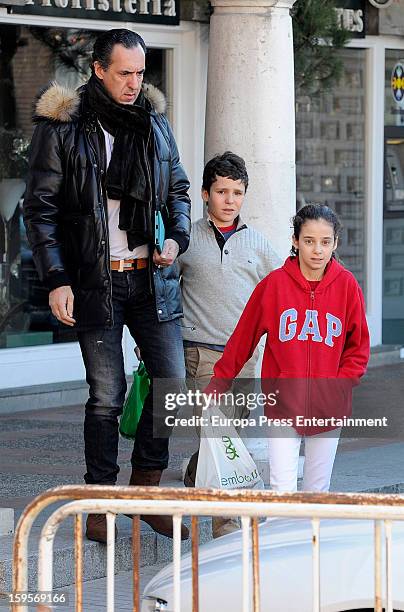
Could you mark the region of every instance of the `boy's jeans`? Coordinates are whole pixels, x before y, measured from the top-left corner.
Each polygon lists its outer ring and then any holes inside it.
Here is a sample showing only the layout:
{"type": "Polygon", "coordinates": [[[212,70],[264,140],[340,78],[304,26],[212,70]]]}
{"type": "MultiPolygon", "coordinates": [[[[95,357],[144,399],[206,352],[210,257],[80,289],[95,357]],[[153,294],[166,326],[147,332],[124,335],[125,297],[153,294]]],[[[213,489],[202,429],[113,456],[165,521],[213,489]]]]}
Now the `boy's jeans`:
{"type": "MultiPolygon", "coordinates": [[[[208,385],[213,374],[213,370],[216,363],[222,356],[222,352],[217,351],[201,346],[191,346],[184,349],[187,381],[194,391],[197,389],[202,390],[208,385]]],[[[256,366],[258,359],[258,352],[256,352],[249,361],[245,364],[234,383],[233,388],[233,393],[247,393],[254,390],[254,380],[256,377],[256,366]],[[248,379],[245,383],[242,379],[248,379]]],[[[249,411],[243,404],[236,407],[221,407],[221,409],[228,418],[244,418],[248,417],[249,411]]],[[[199,416],[201,412],[195,409],[194,413],[199,416]]]]}
{"type": "MultiPolygon", "coordinates": [[[[112,271],[114,325],[112,329],[77,332],[86,370],[86,378],[89,385],[89,399],[86,404],[84,427],[85,455],[87,470],[84,481],[88,484],[115,484],[119,469],[117,462],[119,433],[118,428],[118,417],[122,411],[127,386],[125,377],[122,344],[123,325],[126,324],[140,351],[150,378],[168,378],[185,379],[185,372],[180,322],[176,320],[164,322],[158,322],[154,297],[150,293],[147,268],[124,272],[112,271]]],[[[153,400],[151,391],[145,402],[137,432],[132,457],[132,466],[144,470],[164,470],[168,463],[168,435],[164,438],[153,438],[153,400]]]]}
{"type": "MultiPolygon", "coordinates": [[[[203,390],[208,384],[213,373],[214,364],[221,358],[222,353],[203,346],[185,347],[185,356],[187,379],[188,384],[192,386],[194,390],[198,389],[203,390]]],[[[255,370],[258,359],[258,353],[255,353],[240,372],[233,388],[234,393],[240,392],[246,394],[250,390],[256,375],[255,370]],[[245,384],[243,384],[243,379],[247,379],[245,384]]],[[[236,530],[240,528],[239,523],[237,518],[222,517],[212,517],[212,534],[214,538],[220,537],[236,530]]],[[[195,482],[199,449],[194,454],[189,461],[184,482],[188,486],[195,486],[195,482]]],[[[225,408],[221,408],[228,418],[244,418],[248,417],[249,412],[246,406],[242,405],[236,408],[232,407],[225,408]]],[[[200,415],[200,411],[194,409],[194,414],[200,415]]]]}

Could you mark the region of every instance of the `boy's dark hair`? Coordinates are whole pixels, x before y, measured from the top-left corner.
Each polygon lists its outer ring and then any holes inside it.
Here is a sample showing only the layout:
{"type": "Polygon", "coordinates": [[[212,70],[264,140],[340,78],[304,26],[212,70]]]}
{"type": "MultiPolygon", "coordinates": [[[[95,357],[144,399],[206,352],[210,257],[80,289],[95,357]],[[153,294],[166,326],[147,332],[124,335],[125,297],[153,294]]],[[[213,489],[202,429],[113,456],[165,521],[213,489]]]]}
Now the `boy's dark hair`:
{"type": "MultiPolygon", "coordinates": [[[[310,203],[301,208],[292,219],[293,227],[293,235],[296,240],[298,240],[302,228],[305,222],[309,220],[323,220],[330,224],[333,228],[334,242],[339,235],[342,228],[342,224],[337,215],[331,208],[324,204],[314,203],[310,203]]],[[[291,251],[291,255],[296,256],[299,250],[292,246],[291,251]]],[[[335,251],[334,250],[332,257],[336,256],[335,251]]]]}
{"type": "Polygon", "coordinates": [[[206,163],[203,174],[202,189],[210,193],[210,188],[215,181],[217,176],[225,177],[235,180],[241,180],[245,187],[246,192],[248,185],[248,176],[245,163],[243,159],[230,151],[226,151],[225,153],[216,156],[206,163]]]}
{"type": "Polygon", "coordinates": [[[127,29],[111,29],[100,34],[96,39],[94,45],[92,59],[92,66],[96,60],[98,61],[103,69],[107,70],[111,62],[111,55],[114,47],[117,43],[128,49],[140,46],[146,54],[147,49],[143,38],[135,32],[127,29]]]}

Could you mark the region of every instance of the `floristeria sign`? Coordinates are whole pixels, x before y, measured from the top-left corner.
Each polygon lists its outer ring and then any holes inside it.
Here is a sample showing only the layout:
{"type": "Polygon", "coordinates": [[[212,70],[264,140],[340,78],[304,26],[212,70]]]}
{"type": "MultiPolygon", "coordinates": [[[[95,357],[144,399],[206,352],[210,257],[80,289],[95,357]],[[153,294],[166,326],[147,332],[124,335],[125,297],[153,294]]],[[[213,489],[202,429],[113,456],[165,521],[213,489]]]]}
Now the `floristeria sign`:
{"type": "Polygon", "coordinates": [[[58,17],[66,17],[105,20],[130,21],[171,25],[178,25],[180,20],[179,9],[179,0],[26,0],[25,5],[13,7],[13,13],[24,14],[44,15],[58,17]]]}

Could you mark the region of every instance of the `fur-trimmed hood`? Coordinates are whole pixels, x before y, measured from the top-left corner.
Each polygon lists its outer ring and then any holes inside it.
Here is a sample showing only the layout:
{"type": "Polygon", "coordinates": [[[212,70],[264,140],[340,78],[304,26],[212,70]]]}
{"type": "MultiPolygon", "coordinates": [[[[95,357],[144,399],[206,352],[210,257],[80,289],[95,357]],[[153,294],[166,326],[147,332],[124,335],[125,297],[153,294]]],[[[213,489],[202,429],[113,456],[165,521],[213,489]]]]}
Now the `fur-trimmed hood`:
{"type": "MultiPolygon", "coordinates": [[[[53,82],[39,97],[35,107],[35,119],[46,119],[63,123],[69,123],[76,117],[79,110],[81,100],[80,89],[75,90],[53,82]]],[[[144,96],[150,103],[155,112],[160,114],[166,112],[166,99],[163,93],[156,87],[148,83],[144,83],[142,89],[144,96]]]]}

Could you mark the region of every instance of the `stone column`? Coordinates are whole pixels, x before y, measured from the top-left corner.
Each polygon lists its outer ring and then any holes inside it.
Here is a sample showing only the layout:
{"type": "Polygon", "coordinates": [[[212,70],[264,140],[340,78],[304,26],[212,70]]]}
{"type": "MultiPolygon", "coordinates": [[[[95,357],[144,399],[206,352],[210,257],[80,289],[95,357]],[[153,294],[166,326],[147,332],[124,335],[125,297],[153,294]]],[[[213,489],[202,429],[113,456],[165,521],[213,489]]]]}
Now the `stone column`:
{"type": "Polygon", "coordinates": [[[296,0],[210,0],[214,9],[210,25],[205,152],[205,160],[228,149],[242,156],[246,161],[250,179],[250,185],[242,214],[245,220],[270,238],[274,247],[282,257],[286,256],[290,247],[290,219],[295,210],[295,122],[292,24],[290,10],[296,0]]]}

